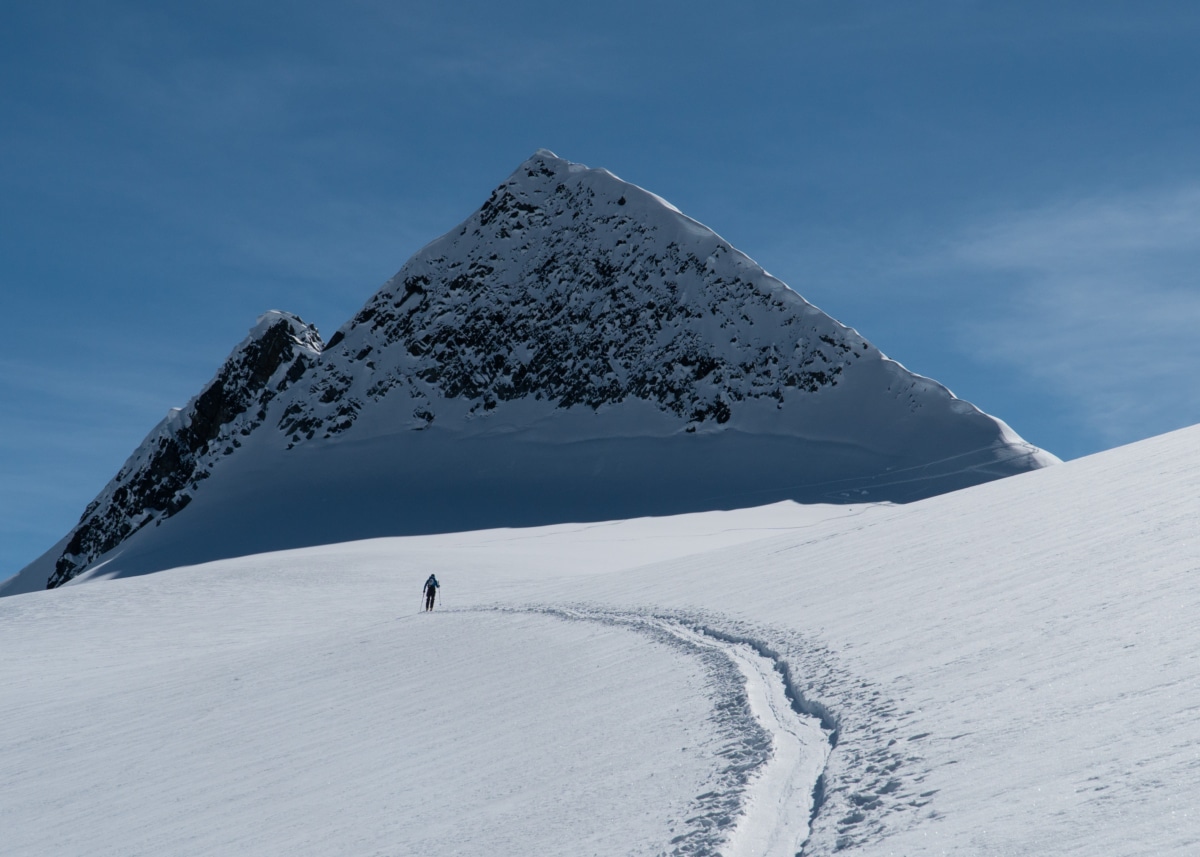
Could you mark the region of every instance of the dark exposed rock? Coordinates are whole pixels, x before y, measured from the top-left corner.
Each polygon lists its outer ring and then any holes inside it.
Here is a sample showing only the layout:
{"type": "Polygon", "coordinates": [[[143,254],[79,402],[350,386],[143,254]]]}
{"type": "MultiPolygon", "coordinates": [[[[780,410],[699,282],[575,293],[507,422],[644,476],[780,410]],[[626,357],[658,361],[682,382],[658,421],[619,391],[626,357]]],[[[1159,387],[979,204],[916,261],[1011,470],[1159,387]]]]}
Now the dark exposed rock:
{"type": "Polygon", "coordinates": [[[317,436],[329,438],[351,427],[366,405],[403,389],[424,391],[426,400],[465,399],[490,412],[497,403],[532,397],[561,407],[598,409],[636,398],[649,402],[687,424],[727,424],[741,403],[813,393],[834,385],[866,346],[853,332],[834,324],[806,325],[794,308],[785,308],[778,294],[761,286],[761,268],[744,272],[743,257],[713,234],[701,254],[691,245],[664,238],[656,221],[629,210],[625,191],[602,205],[593,186],[562,180],[563,163],[536,158],[512,180],[498,188],[458,233],[451,251],[430,250],[413,260],[331,339],[321,366],[309,376],[309,400],[283,414],[279,426],[295,444],[317,436]],[[375,375],[364,394],[348,365],[370,359],[382,366],[405,365],[403,371],[375,375]]]}
{"type": "Polygon", "coordinates": [[[169,416],[89,507],[73,532],[46,585],[52,589],[70,580],[95,559],[115,547],[142,527],[176,514],[192,500],[192,491],[207,477],[216,461],[240,446],[235,436],[249,434],[263,421],[269,401],[295,382],[314,362],[322,344],[315,329],[292,316],[274,312],[265,316],[249,338],[230,355],[216,376],[186,408],[169,416]]]}

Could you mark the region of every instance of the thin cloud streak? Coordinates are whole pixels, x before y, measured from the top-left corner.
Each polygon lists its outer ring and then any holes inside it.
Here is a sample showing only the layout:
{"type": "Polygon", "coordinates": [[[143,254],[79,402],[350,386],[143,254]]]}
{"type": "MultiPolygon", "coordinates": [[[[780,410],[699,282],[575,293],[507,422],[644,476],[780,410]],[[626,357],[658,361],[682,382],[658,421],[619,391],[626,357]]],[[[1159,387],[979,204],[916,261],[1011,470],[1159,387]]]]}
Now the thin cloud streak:
{"type": "Polygon", "coordinates": [[[1026,269],[1054,276],[1068,270],[1108,270],[1115,261],[1130,272],[1161,262],[1161,255],[1196,254],[1200,239],[1200,185],[1163,192],[1074,201],[1016,215],[1008,220],[985,227],[956,247],[962,261],[1002,269],[1026,269]],[[1149,253],[1160,254],[1158,259],[1148,258],[1149,253]]]}
{"type": "Polygon", "coordinates": [[[161,398],[146,389],[155,385],[148,384],[144,364],[126,378],[114,377],[108,384],[97,384],[94,377],[73,371],[22,360],[0,359],[0,390],[17,391],[36,391],[49,399],[77,408],[84,408],[90,405],[101,405],[105,408],[143,410],[161,404],[161,398]]]}
{"type": "Polygon", "coordinates": [[[1011,365],[1037,383],[1048,384],[1079,407],[1090,429],[1110,443],[1124,443],[1200,421],[1200,393],[1194,379],[1200,368],[1200,285],[1200,184],[1175,189],[1073,201],[1015,214],[969,233],[952,246],[945,263],[963,273],[983,273],[1003,284],[992,316],[969,325],[962,347],[1011,365]]]}

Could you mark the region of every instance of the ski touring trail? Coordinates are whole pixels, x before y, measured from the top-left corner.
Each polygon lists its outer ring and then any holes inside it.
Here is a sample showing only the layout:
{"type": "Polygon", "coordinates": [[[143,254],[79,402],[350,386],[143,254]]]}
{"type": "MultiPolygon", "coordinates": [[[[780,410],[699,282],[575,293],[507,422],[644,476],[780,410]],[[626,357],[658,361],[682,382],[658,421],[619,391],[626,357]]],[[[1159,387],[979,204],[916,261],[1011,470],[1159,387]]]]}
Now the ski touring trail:
{"type": "MultiPolygon", "coordinates": [[[[719,786],[696,799],[696,811],[687,819],[690,829],[672,839],[670,855],[711,855],[715,857],[791,857],[802,852],[823,788],[823,772],[834,742],[835,730],[820,717],[803,711],[785,683],[785,670],[766,648],[679,618],[578,608],[529,608],[533,611],[571,621],[597,622],[626,627],[703,658],[715,681],[714,703],[733,743],[724,753],[729,764],[722,771],[719,786]]],[[[502,612],[525,612],[508,608],[495,608],[502,612]]]]}

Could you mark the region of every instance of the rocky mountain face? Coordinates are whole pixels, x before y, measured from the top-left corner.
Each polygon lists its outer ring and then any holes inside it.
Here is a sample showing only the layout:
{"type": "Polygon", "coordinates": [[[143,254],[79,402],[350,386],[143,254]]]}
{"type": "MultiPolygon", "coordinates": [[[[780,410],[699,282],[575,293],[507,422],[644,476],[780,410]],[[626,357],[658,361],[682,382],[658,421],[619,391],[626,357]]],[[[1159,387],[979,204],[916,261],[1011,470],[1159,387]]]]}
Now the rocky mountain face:
{"type": "Polygon", "coordinates": [[[613,407],[633,398],[651,403],[687,431],[729,423],[740,402],[761,401],[776,405],[836,385],[844,370],[871,348],[861,337],[813,309],[709,230],[680,215],[656,197],[600,171],[584,170],[541,152],[524,165],[459,229],[424,250],[368,302],[348,325],[332,337],[320,366],[310,375],[309,396],[292,402],[281,425],[293,442],[336,435],[352,426],[361,412],[401,389],[413,401],[412,420],[433,423],[440,401],[462,399],[483,414],[506,402],[530,398],[564,409],[613,407]]]}
{"type": "Polygon", "coordinates": [[[708,229],[641,188],[539,150],[465,222],[418,253],[324,346],[315,329],[286,313],[268,313],[195,400],[157,426],[67,536],[20,576],[57,587],[107,557],[154,553],[138,570],[329,539],[679,512],[781,500],[817,501],[910,500],[1054,463],[999,421],[883,356],[855,331],[831,319],[708,229]],[[322,498],[320,505],[298,503],[296,493],[322,498]],[[194,551],[173,549],[191,538],[194,551]]]}
{"type": "Polygon", "coordinates": [[[317,331],[294,316],[274,311],[263,316],[246,340],[236,348],[210,383],[184,409],[173,411],[156,427],[97,498],[90,503],[56,560],[46,588],[60,586],[146,525],[171,517],[187,506],[201,482],[210,476],[219,459],[232,454],[242,445],[240,441],[265,423],[269,403],[314,365],[323,345],[317,331]]]}

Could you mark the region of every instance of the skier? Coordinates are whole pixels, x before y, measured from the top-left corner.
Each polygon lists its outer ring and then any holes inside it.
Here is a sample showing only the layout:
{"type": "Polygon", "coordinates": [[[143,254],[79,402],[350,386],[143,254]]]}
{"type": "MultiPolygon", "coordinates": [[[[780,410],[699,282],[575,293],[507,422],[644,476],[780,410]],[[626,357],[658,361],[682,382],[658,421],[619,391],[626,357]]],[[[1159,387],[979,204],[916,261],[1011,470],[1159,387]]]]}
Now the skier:
{"type": "Polygon", "coordinates": [[[440,585],[434,574],[431,574],[425,583],[424,587],[425,605],[425,612],[432,611],[434,604],[437,591],[440,585]]]}

